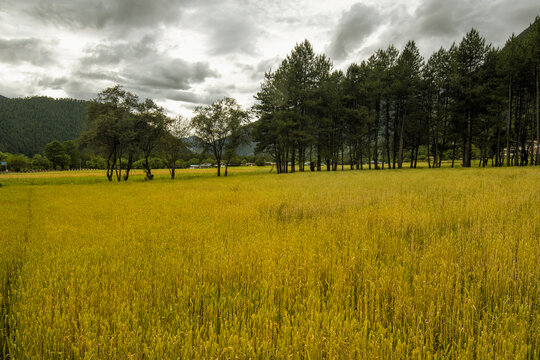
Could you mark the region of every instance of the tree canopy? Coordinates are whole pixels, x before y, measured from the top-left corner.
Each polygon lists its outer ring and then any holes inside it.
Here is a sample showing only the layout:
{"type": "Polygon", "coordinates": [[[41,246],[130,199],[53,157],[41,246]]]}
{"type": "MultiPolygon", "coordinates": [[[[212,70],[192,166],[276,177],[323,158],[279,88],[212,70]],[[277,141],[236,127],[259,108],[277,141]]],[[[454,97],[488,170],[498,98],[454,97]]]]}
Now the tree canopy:
{"type": "Polygon", "coordinates": [[[324,162],[329,170],[334,170],[348,162],[351,167],[362,168],[366,159],[369,168],[401,168],[407,156],[411,167],[416,167],[420,150],[430,167],[440,167],[442,159],[452,159],[452,165],[459,156],[463,167],[470,167],[474,157],[485,167],[490,158],[493,166],[502,166],[504,157],[507,165],[521,166],[540,163],[539,154],[540,129],[538,103],[538,82],[540,66],[540,21],[538,17],[528,30],[517,37],[512,36],[503,49],[492,48],[475,28],[468,32],[459,43],[447,49],[441,48],[427,59],[423,59],[414,41],[409,41],[400,52],[393,46],[378,50],[366,61],[351,64],[345,72],[334,70],[331,61],[322,54],[315,54],[308,40],[297,45],[275,70],[266,73],[253,109],[258,118],[253,134],[258,151],[271,153],[275,160],[278,173],[294,172],[298,161],[299,171],[304,171],[304,164],[311,164],[311,170],[320,170],[324,162]]]}

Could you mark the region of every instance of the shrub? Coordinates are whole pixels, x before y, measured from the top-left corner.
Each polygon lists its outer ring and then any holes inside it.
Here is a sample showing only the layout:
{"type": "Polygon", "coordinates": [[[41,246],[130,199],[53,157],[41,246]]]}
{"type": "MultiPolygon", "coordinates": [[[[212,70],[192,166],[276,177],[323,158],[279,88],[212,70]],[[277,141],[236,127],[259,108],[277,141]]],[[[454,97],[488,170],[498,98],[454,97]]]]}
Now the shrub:
{"type": "Polygon", "coordinates": [[[21,171],[28,170],[30,167],[30,161],[25,155],[21,154],[16,154],[18,155],[11,155],[7,157],[7,166],[10,171],[20,172],[21,171]]]}
{"type": "Polygon", "coordinates": [[[35,154],[31,161],[31,165],[34,170],[46,170],[50,168],[51,168],[52,164],[50,162],[47,158],[45,158],[39,154],[35,154]]]}

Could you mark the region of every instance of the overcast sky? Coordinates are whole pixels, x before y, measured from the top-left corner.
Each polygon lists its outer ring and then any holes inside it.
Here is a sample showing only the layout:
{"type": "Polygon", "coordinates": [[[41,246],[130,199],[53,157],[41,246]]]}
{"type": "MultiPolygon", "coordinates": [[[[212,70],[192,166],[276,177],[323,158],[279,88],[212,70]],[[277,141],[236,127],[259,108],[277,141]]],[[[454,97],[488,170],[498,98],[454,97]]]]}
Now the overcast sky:
{"type": "Polygon", "coordinates": [[[446,47],[459,40],[474,26],[492,45],[501,46],[513,32],[517,34],[529,25],[540,12],[539,0],[366,0],[358,1],[336,0],[266,0],[223,1],[212,0],[0,0],[0,95],[15,97],[38,95],[92,99],[103,88],[119,83],[140,96],[153,98],[172,114],[190,115],[194,106],[208,103],[223,96],[234,96],[243,106],[250,106],[265,72],[276,67],[298,42],[308,38],[317,52],[325,52],[333,61],[335,67],[345,69],[350,63],[364,60],[376,50],[392,44],[401,49],[408,39],[415,40],[425,58],[442,46],[446,47]]]}

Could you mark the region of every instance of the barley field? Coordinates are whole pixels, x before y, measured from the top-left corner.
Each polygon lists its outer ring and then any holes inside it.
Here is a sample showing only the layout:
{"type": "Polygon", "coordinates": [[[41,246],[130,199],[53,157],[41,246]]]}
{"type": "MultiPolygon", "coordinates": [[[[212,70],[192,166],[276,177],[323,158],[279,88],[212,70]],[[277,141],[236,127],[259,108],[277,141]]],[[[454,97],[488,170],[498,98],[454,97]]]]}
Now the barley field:
{"type": "Polygon", "coordinates": [[[268,169],[234,170],[228,178],[216,178],[211,170],[180,171],[176,180],[167,180],[165,170],[153,181],[143,181],[141,175],[123,183],[108,183],[102,173],[0,175],[0,344],[2,357],[12,359],[321,359],[540,359],[540,169],[526,168],[479,169],[434,169],[268,174],[268,169]]]}

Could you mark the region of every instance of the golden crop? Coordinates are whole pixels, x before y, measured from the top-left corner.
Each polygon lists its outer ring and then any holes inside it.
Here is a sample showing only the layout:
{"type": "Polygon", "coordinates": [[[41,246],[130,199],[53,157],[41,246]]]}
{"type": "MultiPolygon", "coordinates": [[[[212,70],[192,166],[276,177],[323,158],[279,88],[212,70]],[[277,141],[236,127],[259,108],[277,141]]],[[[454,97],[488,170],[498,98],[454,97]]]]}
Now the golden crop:
{"type": "Polygon", "coordinates": [[[301,358],[535,359],[540,357],[540,170],[531,168],[496,169],[434,169],[300,173],[276,176],[254,170],[220,179],[205,171],[199,177],[182,170],[174,182],[163,177],[151,182],[138,179],[124,183],[107,183],[105,179],[58,184],[47,178],[28,185],[25,179],[0,179],[7,185],[0,188],[0,299],[2,307],[0,347],[14,359],[199,358],[301,358]]]}

